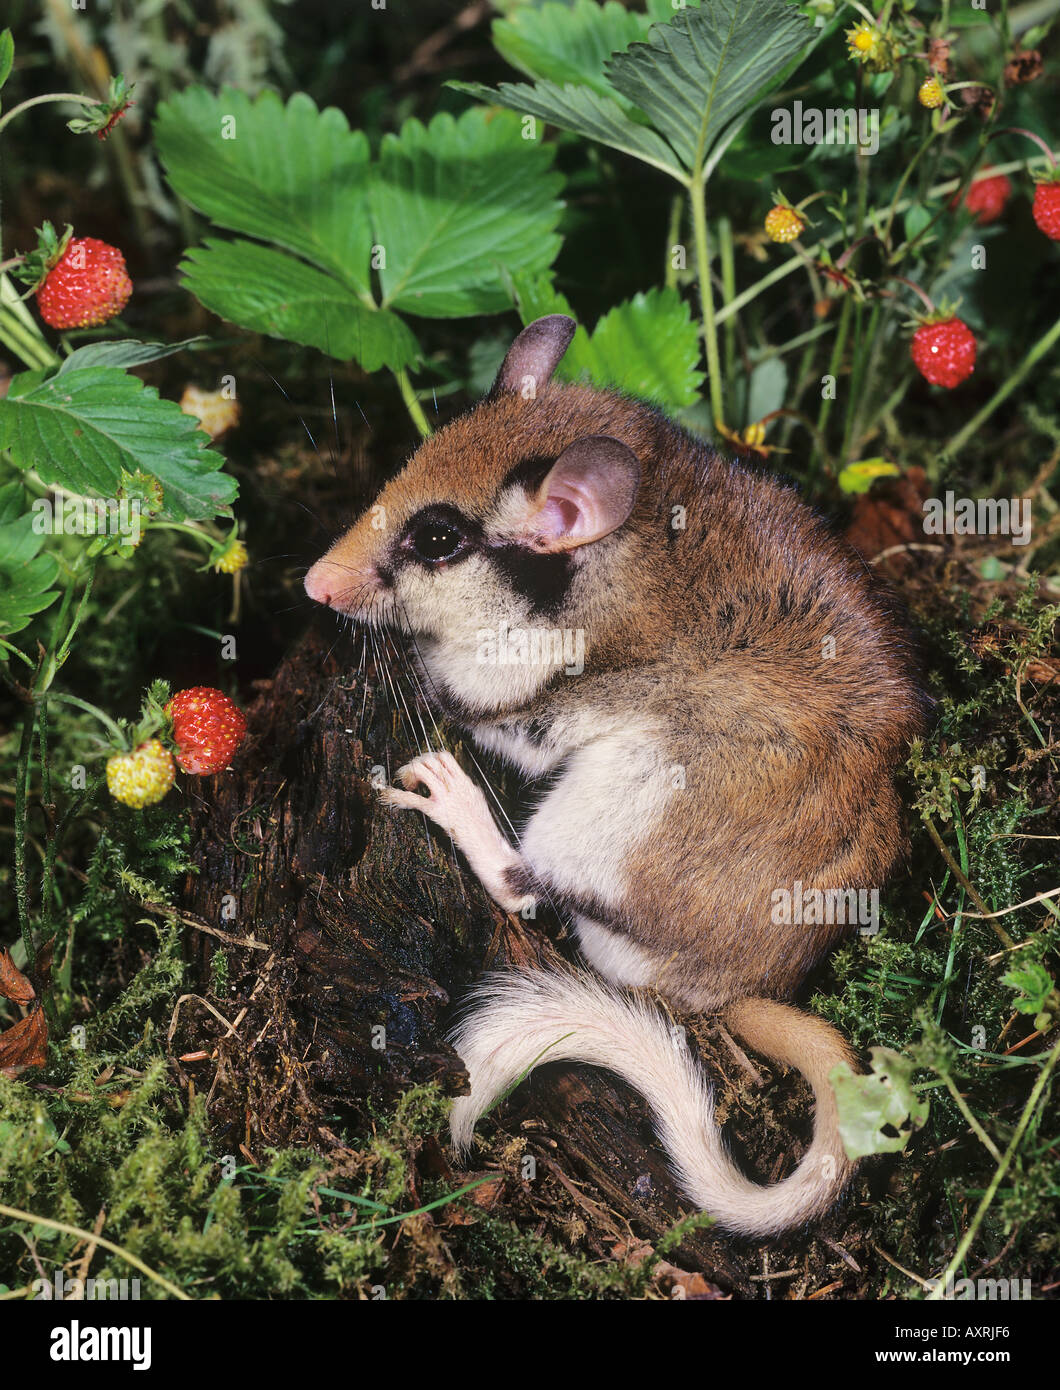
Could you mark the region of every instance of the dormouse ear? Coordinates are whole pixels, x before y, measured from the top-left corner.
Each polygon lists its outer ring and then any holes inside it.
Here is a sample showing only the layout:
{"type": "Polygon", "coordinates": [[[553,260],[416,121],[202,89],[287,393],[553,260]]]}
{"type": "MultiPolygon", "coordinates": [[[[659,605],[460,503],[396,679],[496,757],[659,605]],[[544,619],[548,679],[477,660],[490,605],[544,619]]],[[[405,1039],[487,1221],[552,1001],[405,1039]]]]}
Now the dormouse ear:
{"type": "Polygon", "coordinates": [[[527,326],[515,339],[506,355],[488,398],[492,399],[503,393],[516,393],[531,400],[548,382],[567,349],[576,329],[576,321],[565,315],[555,314],[538,319],[527,326]]]}
{"type": "Polygon", "coordinates": [[[587,436],[569,446],[558,458],[534,495],[525,524],[526,541],[536,550],[550,552],[570,550],[600,539],[617,529],[629,517],[636,499],[641,473],[639,462],[632,450],[615,438],[604,435],[587,436]]]}

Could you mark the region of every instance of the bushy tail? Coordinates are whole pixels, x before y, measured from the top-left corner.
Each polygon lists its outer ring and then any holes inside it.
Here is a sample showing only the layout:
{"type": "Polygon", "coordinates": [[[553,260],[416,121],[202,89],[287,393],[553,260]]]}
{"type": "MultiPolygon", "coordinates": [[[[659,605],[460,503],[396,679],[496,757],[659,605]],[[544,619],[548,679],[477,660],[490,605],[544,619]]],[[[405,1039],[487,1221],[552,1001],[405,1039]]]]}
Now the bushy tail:
{"type": "Polygon", "coordinates": [[[451,1120],[453,1141],[459,1150],[469,1147],[476,1121],[540,1062],[570,1060],[611,1069],[644,1095],[651,1105],[661,1139],[685,1195],[729,1232],[761,1237],[774,1235],[825,1213],[853,1171],[839,1138],[834,1096],[826,1078],[837,1062],[854,1060],[850,1049],[832,1026],[791,1006],[766,999],[746,999],[728,1007],[724,1021],[750,1048],[773,1061],[797,1068],[811,1084],[816,1102],[813,1142],[793,1174],[779,1183],[765,1188],[747,1179],[733,1163],[715,1121],[712,1089],[679,1033],[675,1036],[659,1010],[589,974],[535,971],[494,974],[479,989],[471,1011],[458,1026],[451,1041],[469,1070],[471,1094],[456,1101],[451,1120]]]}

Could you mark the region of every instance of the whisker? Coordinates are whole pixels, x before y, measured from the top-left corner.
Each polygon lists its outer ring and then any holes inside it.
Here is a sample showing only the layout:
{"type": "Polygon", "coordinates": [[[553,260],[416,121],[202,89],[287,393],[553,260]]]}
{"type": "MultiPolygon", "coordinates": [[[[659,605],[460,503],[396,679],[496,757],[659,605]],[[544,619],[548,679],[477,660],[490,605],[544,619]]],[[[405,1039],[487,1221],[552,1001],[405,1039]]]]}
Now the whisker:
{"type": "Polygon", "coordinates": [[[333,530],[306,504],[299,499],[285,498],[285,501],[290,502],[299,507],[312,519],[323,533],[331,539],[335,539],[337,535],[342,533],[333,530]]]}
{"type": "MultiPolygon", "coordinates": [[[[440,742],[445,746],[444,737],[439,727],[437,717],[431,708],[420,678],[420,670],[437,694],[436,688],[421,654],[405,608],[398,602],[409,630],[408,635],[418,659],[418,666],[410,661],[407,667],[410,677],[415,683],[431,719],[440,742]]],[[[488,776],[469,741],[464,741],[462,747],[473,765],[482,783],[495,805],[503,824],[507,829],[518,852],[522,852],[521,838],[488,776]]],[[[542,885],[545,898],[560,922],[565,919],[551,893],[542,885]]],[[[442,703],[440,695],[437,702],[442,703]]]]}
{"type": "MultiPolygon", "coordinates": [[[[391,680],[387,661],[381,657],[375,638],[383,634],[372,632],[372,641],[377,667],[382,670],[385,683],[389,685],[392,693],[396,694],[391,680]]],[[[434,862],[433,842],[430,833],[428,817],[425,812],[421,812],[427,844],[428,854],[432,862],[434,862]]],[[[393,783],[393,775],[388,763],[387,772],[388,782],[393,783]]],[[[401,717],[399,708],[396,712],[399,722],[401,717]]],[[[414,741],[407,740],[414,747],[414,741]]]]}
{"type": "MultiPolygon", "coordinates": [[[[419,685],[414,668],[407,658],[407,653],[401,653],[404,659],[393,671],[396,680],[400,681],[402,674],[409,680],[411,685],[416,686],[418,693],[414,692],[412,701],[416,716],[423,734],[423,750],[427,751],[434,747],[446,747],[446,742],[423,697],[422,689],[419,685]],[[422,712],[425,707],[434,725],[436,737],[433,742],[427,731],[422,712]]],[[[468,900],[464,878],[464,867],[457,850],[457,846],[451,832],[447,832],[450,848],[451,863],[460,883],[463,900],[466,906],[468,900]]],[[[380,634],[389,649],[391,645],[388,635],[384,632],[380,634]]]]}

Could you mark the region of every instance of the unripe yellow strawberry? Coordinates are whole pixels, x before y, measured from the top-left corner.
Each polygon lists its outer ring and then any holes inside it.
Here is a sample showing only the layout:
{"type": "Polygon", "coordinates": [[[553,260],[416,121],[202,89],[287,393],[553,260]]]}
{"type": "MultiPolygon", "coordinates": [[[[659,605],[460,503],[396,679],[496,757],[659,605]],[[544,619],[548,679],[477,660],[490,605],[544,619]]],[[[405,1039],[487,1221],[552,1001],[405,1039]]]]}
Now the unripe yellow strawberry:
{"type": "Polygon", "coordinates": [[[936,109],[940,107],[945,100],[945,92],[942,84],[937,75],[933,74],[923,80],[918,91],[918,99],[925,108],[936,109]]]}
{"type": "Polygon", "coordinates": [[[797,210],[786,204],[776,204],[765,217],[765,230],[770,239],[777,243],[786,243],[795,240],[805,229],[806,223],[797,210]]]}
{"type": "Polygon", "coordinates": [[[158,739],[149,739],[130,753],[114,754],[106,763],[106,774],[108,789],[113,797],[124,804],[137,809],[156,803],[164,797],[174,782],[175,766],[171,755],[158,739]]]}
{"type": "Polygon", "coordinates": [[[245,544],[237,539],[230,542],[228,546],[215,563],[214,569],[220,572],[228,574],[234,574],[246,566],[248,562],[248,554],[245,544]]]}

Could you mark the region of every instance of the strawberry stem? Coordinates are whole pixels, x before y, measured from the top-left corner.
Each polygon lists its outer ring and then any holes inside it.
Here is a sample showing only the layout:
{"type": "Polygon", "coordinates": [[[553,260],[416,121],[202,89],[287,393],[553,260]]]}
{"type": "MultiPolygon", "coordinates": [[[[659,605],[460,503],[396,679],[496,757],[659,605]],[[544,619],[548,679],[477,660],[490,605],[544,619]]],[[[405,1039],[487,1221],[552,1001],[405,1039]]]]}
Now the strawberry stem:
{"type": "Polygon", "coordinates": [[[856,251],[866,243],[880,240],[875,234],[870,233],[856,239],[840,256],[834,263],[834,268],[841,271],[845,268],[856,251]]]}
{"type": "Polygon", "coordinates": [[[117,747],[128,750],[129,741],[118,724],[102,710],[79,697],[64,693],[54,692],[49,692],[48,699],[54,702],[69,704],[93,715],[104,725],[112,736],[117,747]]]}
{"type": "Polygon", "coordinates": [[[1057,169],[1057,162],[1052,150],[1046,141],[1030,130],[1020,127],[1004,127],[993,132],[989,138],[993,138],[1005,134],[1016,134],[1021,135],[1031,140],[1039,146],[1048,160],[1051,169],[1057,169]]]}
{"type": "Polygon", "coordinates": [[[0,133],[17,116],[30,108],[49,103],[64,102],[73,102],[90,107],[103,106],[103,103],[92,97],[79,93],[49,93],[28,99],[8,111],[0,120],[0,133]]]}
{"type": "Polygon", "coordinates": [[[0,273],[0,341],[14,352],[32,369],[44,369],[58,365],[59,360],[45,341],[36,323],[6,274],[0,273]]]}
{"type": "Polygon", "coordinates": [[[430,437],[432,430],[416,395],[406,369],[402,368],[394,372],[394,377],[412,421],[424,439],[430,437]]]}
{"type": "Polygon", "coordinates": [[[905,277],[892,275],[886,278],[903,284],[914,291],[925,305],[929,314],[935,314],[935,306],[929,297],[913,282],[905,277]]]}

